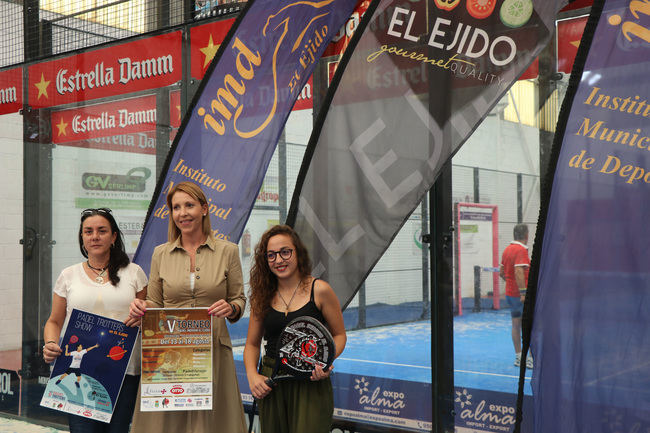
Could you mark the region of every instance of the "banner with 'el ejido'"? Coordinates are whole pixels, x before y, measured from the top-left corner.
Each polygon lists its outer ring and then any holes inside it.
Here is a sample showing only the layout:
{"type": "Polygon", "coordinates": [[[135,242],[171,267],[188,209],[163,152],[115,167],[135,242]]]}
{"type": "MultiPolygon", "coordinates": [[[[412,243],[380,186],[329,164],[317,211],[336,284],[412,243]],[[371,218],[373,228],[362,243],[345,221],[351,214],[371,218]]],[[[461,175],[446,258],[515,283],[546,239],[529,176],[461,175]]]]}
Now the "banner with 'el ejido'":
{"type": "Polygon", "coordinates": [[[549,41],[554,30],[556,12],[567,2],[562,0],[449,1],[413,0],[409,1],[381,0],[371,3],[337,70],[325,100],[331,103],[326,115],[318,120],[308,146],[287,218],[307,245],[318,273],[330,283],[344,306],[348,304],[407,219],[434,183],[443,166],[473,132],[549,41]]]}

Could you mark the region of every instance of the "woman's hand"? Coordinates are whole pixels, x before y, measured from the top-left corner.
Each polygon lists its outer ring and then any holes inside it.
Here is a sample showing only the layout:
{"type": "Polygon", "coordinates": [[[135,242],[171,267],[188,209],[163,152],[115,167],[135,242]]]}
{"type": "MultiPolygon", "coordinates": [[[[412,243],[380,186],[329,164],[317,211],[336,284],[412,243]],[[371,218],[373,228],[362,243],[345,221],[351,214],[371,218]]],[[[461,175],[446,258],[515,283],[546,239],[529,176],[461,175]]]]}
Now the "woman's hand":
{"type": "Polygon", "coordinates": [[[252,394],[254,398],[258,399],[262,399],[272,391],[272,388],[266,383],[267,377],[256,372],[251,375],[253,377],[249,377],[249,385],[252,394]]]}
{"type": "Polygon", "coordinates": [[[223,299],[221,299],[211,305],[208,309],[208,314],[212,315],[218,317],[216,318],[230,317],[234,315],[234,310],[231,304],[230,304],[223,299]]]}
{"type": "Polygon", "coordinates": [[[136,298],[132,302],[129,309],[129,317],[123,322],[128,326],[132,327],[139,326],[142,320],[142,317],[145,313],[147,308],[147,304],[145,300],[136,298]]]}
{"type": "Polygon", "coordinates": [[[325,379],[329,377],[331,372],[333,368],[332,364],[325,372],[322,367],[318,366],[315,366],[314,370],[313,370],[311,375],[310,380],[315,381],[317,381],[325,379]]]}
{"type": "Polygon", "coordinates": [[[52,363],[56,358],[62,354],[62,350],[59,345],[52,341],[48,341],[43,347],[43,357],[46,363],[52,363]]]}

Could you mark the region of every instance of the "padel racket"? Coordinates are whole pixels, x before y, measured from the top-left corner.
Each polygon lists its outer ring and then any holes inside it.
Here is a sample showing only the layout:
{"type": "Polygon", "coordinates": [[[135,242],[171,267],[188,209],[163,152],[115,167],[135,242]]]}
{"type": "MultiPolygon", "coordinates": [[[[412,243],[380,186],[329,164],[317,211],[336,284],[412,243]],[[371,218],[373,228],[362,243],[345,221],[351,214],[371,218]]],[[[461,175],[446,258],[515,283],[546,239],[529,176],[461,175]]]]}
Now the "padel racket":
{"type": "MultiPolygon", "coordinates": [[[[319,365],[326,371],[333,363],[335,352],[334,342],[330,332],[320,321],[308,316],[302,316],[294,319],[285,326],[278,339],[277,344],[278,348],[274,367],[271,376],[266,379],[266,384],[271,387],[275,386],[277,382],[288,379],[301,378],[308,378],[315,367],[319,365]],[[279,374],[281,369],[283,374],[279,374]]],[[[249,418],[249,433],[251,433],[257,400],[255,398],[249,418]]]]}
{"type": "Polygon", "coordinates": [[[328,329],[319,321],[309,316],[302,316],[294,319],[285,326],[277,341],[277,354],[272,375],[265,381],[269,386],[273,386],[279,381],[294,378],[308,378],[316,366],[320,366],[325,371],[332,365],[335,353],[334,341],[328,329]]]}

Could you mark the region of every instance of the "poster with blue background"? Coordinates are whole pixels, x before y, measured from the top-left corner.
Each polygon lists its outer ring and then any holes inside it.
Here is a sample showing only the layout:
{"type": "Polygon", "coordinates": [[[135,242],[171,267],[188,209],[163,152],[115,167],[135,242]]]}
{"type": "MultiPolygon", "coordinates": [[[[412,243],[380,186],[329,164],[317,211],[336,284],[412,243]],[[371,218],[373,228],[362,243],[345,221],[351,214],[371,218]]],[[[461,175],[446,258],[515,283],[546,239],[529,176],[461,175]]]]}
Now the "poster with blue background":
{"type": "Polygon", "coordinates": [[[109,423],[139,331],[138,327],[128,327],[121,322],[83,311],[73,309],[60,345],[63,352],[55,362],[41,402],[41,406],[109,423]]]}

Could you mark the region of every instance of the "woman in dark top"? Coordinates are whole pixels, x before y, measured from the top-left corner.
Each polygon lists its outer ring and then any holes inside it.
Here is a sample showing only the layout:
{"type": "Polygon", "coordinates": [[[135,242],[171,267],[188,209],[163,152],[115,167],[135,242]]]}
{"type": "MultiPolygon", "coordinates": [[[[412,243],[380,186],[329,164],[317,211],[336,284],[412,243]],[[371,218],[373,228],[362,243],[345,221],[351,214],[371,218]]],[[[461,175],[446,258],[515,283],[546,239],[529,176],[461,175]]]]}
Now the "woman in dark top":
{"type": "Polygon", "coordinates": [[[266,231],[255,249],[255,260],[250,272],[250,299],[251,311],[247,339],[244,351],[244,362],[250,388],[254,397],[259,400],[261,431],[265,433],[280,433],[329,432],[333,413],[333,392],[329,376],[331,371],[316,367],[309,380],[290,380],[281,382],[272,389],[264,380],[271,374],[275,361],[277,340],[284,326],[296,317],[311,316],[326,325],[332,334],[335,345],[335,357],[339,356],[345,347],[346,337],[340,302],[329,284],[310,275],[311,263],[308,253],[295,231],[287,225],[277,225],[266,231]],[[263,336],[267,342],[260,372],[257,368],[263,336]]]}

